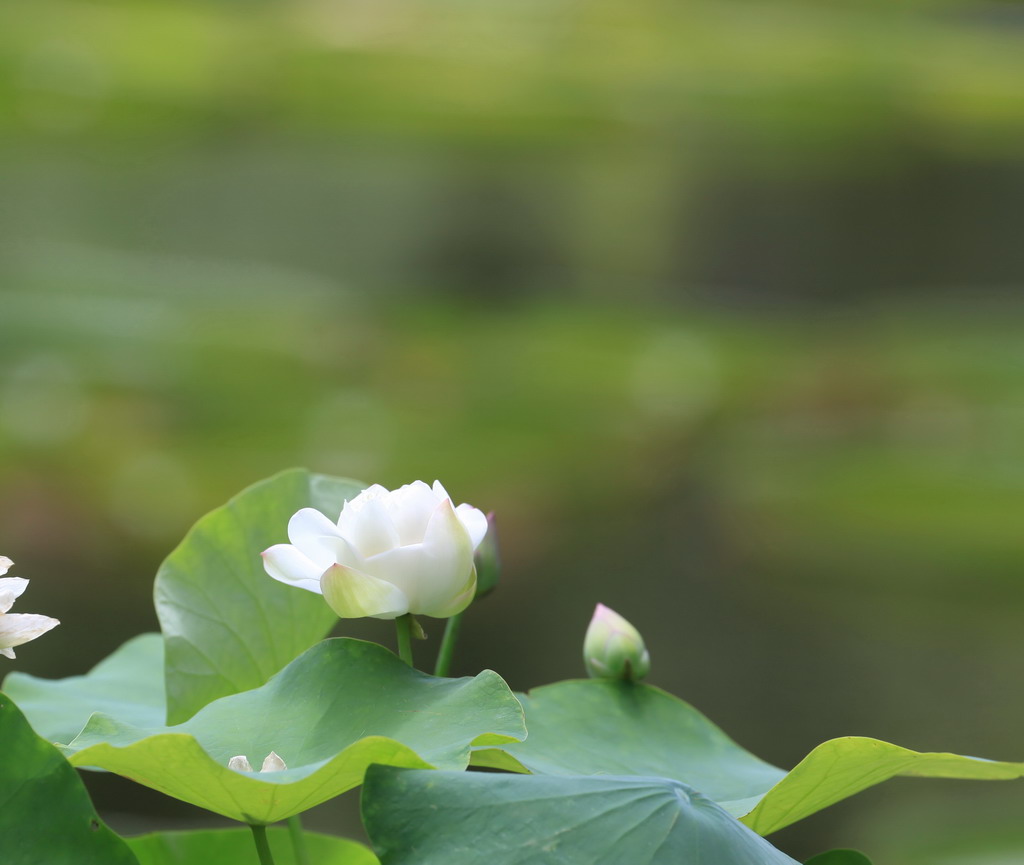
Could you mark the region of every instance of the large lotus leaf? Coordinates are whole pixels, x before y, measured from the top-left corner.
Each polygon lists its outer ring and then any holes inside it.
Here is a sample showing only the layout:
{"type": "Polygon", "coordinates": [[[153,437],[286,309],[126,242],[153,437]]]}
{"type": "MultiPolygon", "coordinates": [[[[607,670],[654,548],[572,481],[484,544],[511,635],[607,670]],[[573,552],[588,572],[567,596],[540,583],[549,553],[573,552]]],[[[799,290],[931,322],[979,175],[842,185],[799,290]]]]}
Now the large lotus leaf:
{"type": "Polygon", "coordinates": [[[55,747],[38,737],[11,698],[0,692],[0,741],[4,750],[0,763],[0,862],[9,865],[136,865],[136,858],[126,844],[100,820],[77,773],[55,747]]]}
{"type": "Polygon", "coordinates": [[[670,777],[701,790],[760,834],[767,835],[858,792],[897,775],[998,780],[1024,777],[1024,763],[1002,763],[948,754],[919,753],[873,739],[846,737],[821,744],[789,773],[771,766],[738,746],[693,707],[654,687],[623,682],[580,680],[552,684],[519,696],[526,713],[529,736],[524,742],[476,752],[474,764],[549,775],[606,774],[670,777]]]}
{"type": "MultiPolygon", "coordinates": [[[[128,844],[136,856],[140,865],[253,865],[258,861],[251,830],[244,829],[206,830],[155,833],[127,839],[128,844]]],[[[350,840],[314,833],[305,833],[305,841],[310,861],[322,865],[377,865],[378,860],[367,847],[350,840]]],[[[276,865],[297,865],[288,831],[282,828],[268,828],[267,835],[276,865]]]]}
{"type": "Polygon", "coordinates": [[[909,776],[985,780],[1010,780],[1024,777],[1024,763],[999,762],[947,753],[920,753],[871,738],[845,737],[828,741],[818,746],[761,799],[755,808],[742,821],[762,835],[767,835],[870,787],[896,776],[909,776]]]}
{"type": "Polygon", "coordinates": [[[819,854],[806,861],[805,865],[871,865],[870,860],[863,854],[857,851],[846,849],[838,849],[824,853],[819,854]]]}
{"type": "Polygon", "coordinates": [[[472,746],[509,742],[525,736],[521,706],[499,675],[487,670],[474,678],[440,679],[415,671],[379,645],[346,638],[330,640],[315,645],[260,688],[225,697],[206,706],[190,720],[174,727],[138,728],[97,713],[67,749],[73,764],[113,771],[172,796],[244,822],[268,823],[287,818],[360,784],[367,765],[376,763],[427,768],[464,769],[472,746]],[[226,767],[231,756],[245,755],[256,768],[272,749],[286,761],[288,770],[264,774],[240,773],[226,767]]]}
{"type": "Polygon", "coordinates": [[[163,680],[163,640],[159,634],[144,634],[129,640],[85,675],[55,680],[43,679],[19,672],[11,672],[4,681],[4,690],[16,701],[36,732],[51,742],[68,743],[81,731],[93,712],[103,712],[124,722],[139,726],[163,725],[166,713],[163,680]]]}
{"type": "Polygon", "coordinates": [[[679,865],[698,862],[713,865],[794,865],[795,861],[770,845],[705,796],[686,785],[665,778],[509,775],[482,773],[422,772],[374,765],[367,774],[362,797],[363,821],[383,865],[554,865],[679,865]]]}
{"type": "Polygon", "coordinates": [[[313,474],[294,468],[250,487],[224,505],[201,519],[159,568],[155,586],[156,608],[166,643],[167,724],[180,723],[217,698],[259,686],[314,643],[323,638],[337,619],[319,595],[279,583],[266,575],[259,554],[272,544],[285,542],[288,520],[299,508],[314,507],[336,519],[346,498],[352,498],[365,486],[359,482],[313,474]]]}
{"type": "MultiPolygon", "coordinates": [[[[693,707],[659,689],[647,685],[599,680],[574,680],[537,688],[520,698],[526,713],[529,735],[525,742],[502,746],[501,751],[532,773],[550,775],[606,774],[669,777],[698,789],[738,817],[750,810],[749,798],[762,795],[786,774],[743,749],[693,707]]],[[[515,770],[515,765],[491,750],[475,753],[473,763],[515,770]]]]}

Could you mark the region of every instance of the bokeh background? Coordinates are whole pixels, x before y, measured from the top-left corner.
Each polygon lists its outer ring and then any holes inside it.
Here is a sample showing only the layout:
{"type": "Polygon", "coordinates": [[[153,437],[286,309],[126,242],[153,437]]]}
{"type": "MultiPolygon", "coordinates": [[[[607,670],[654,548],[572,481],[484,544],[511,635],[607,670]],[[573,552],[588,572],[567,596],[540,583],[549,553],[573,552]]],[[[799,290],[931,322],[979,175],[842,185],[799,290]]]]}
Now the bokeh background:
{"type": "MultiPolygon", "coordinates": [[[[693,702],[757,755],[789,767],[820,741],[843,734],[873,735],[911,748],[1024,760],[1024,303],[1024,9],[1015,3],[841,3],[564,0],[286,0],[254,2],[9,2],[0,9],[0,547],[33,582],[21,608],[61,617],[63,626],[18,654],[17,669],[54,677],[84,672],[132,634],[156,628],[150,589],[157,566],[194,520],[248,484],[293,464],[390,485],[441,478],[455,497],[499,514],[505,583],[468,615],[458,673],[494,667],[517,689],[583,673],[578,650],[595,601],[613,606],[642,629],[653,655],[652,681],[693,702]]],[[[990,865],[1024,861],[1024,784],[900,780],[865,793],[772,838],[797,858],[834,846],[862,847],[884,865],[990,865]]],[[[112,779],[89,778],[115,827],[201,823],[203,815],[112,779]]],[[[354,811],[350,800],[319,809],[318,826],[348,832],[354,811]]],[[[338,630],[390,642],[384,623],[359,623],[338,630]]]]}

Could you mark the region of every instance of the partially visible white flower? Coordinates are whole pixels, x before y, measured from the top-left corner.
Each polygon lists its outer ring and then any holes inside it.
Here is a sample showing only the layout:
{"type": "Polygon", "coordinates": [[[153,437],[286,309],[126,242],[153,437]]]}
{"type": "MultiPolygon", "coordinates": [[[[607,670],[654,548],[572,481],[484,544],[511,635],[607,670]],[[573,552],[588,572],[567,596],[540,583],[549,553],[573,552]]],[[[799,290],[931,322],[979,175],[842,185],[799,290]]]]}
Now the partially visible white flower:
{"type": "Polygon", "coordinates": [[[593,678],[620,679],[638,681],[646,676],[650,668],[650,657],[640,634],[635,627],[619,614],[602,604],[597,605],[584,639],[584,662],[589,675],[593,678]]]}
{"type": "MultiPolygon", "coordinates": [[[[264,759],[260,773],[280,771],[287,769],[286,765],[282,758],[273,751],[264,759]]],[[[240,772],[254,772],[253,768],[245,755],[239,755],[231,758],[228,763],[228,768],[240,772]]]]}
{"type": "Polygon", "coordinates": [[[16,657],[13,648],[35,639],[59,624],[58,619],[36,614],[8,614],[15,601],[25,590],[29,581],[25,578],[3,577],[14,563],[8,558],[0,555],[0,654],[12,659],[16,657]]]}
{"type": "Polygon", "coordinates": [[[487,533],[488,523],[483,512],[467,504],[455,506],[439,480],[431,486],[417,480],[392,492],[375,484],[345,504],[336,524],[314,508],[300,509],[288,523],[289,544],[274,545],[262,553],[267,574],[278,580],[323,595],[330,607],[342,618],[372,617],[391,620],[410,612],[443,619],[461,612],[472,601],[477,584],[473,554],[487,533]]]}

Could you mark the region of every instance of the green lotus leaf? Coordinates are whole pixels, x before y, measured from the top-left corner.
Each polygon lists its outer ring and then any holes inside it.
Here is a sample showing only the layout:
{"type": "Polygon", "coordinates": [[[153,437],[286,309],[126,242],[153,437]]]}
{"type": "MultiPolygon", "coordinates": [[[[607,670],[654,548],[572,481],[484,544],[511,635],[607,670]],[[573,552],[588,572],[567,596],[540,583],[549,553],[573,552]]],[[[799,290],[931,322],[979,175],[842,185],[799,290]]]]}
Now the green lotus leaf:
{"type": "MultiPolygon", "coordinates": [[[[236,829],[184,831],[156,833],[125,839],[141,865],[252,865],[257,861],[253,838],[249,828],[236,829]]],[[[353,841],[321,834],[307,832],[304,837],[310,860],[318,865],[377,865],[378,860],[368,848],[353,841]]],[[[288,831],[282,828],[268,828],[267,835],[276,865],[297,865],[288,831]]]]}
{"type": "Polygon", "coordinates": [[[288,520],[300,508],[313,507],[336,519],[346,498],[355,497],[366,485],[356,481],[313,474],[293,468],[250,487],[224,505],[203,517],[159,568],[155,585],[155,605],[166,644],[167,723],[178,724],[215,699],[260,686],[307,648],[323,638],[338,619],[319,595],[284,585],[265,574],[260,553],[272,544],[286,542],[288,520]]]}
{"type": "Polygon", "coordinates": [[[524,742],[501,746],[500,752],[485,749],[473,755],[473,764],[509,770],[523,770],[546,775],[633,775],[671,778],[700,790],[736,816],[747,813],[759,797],[786,775],[784,771],[768,764],[738,745],[692,706],[657,688],[642,684],[601,680],[573,680],[537,688],[519,697],[526,714],[529,736],[524,742]]]}
{"type": "Polygon", "coordinates": [[[475,765],[548,775],[603,774],[669,777],[700,790],[761,835],[767,835],[896,775],[969,779],[1004,780],[1024,777],[1024,763],[1005,763],[949,754],[916,752],[873,739],[850,737],[823,742],[789,773],[766,763],[738,746],[692,706],[652,686],[595,680],[573,680],[542,687],[520,696],[527,718],[528,740],[494,749],[480,749],[472,756],[475,765]]]}
{"type": "Polygon", "coordinates": [[[471,678],[439,679],[413,670],[380,645],[342,637],[315,645],[260,688],[225,697],[206,706],[187,722],[176,726],[140,728],[101,714],[94,715],[80,735],[66,748],[73,765],[114,771],[163,793],[238,820],[251,823],[270,823],[287,818],[360,784],[367,765],[374,763],[423,768],[465,769],[473,746],[512,742],[525,736],[521,706],[502,679],[490,670],[471,678]],[[244,754],[256,768],[272,750],[282,757],[289,768],[280,772],[244,773],[226,767],[231,757],[244,754]]]}
{"type": "Polygon", "coordinates": [[[676,865],[698,861],[712,865],[794,865],[795,861],[755,834],[704,795],[679,782],[663,778],[511,775],[480,773],[423,772],[376,765],[368,771],[362,795],[362,812],[367,831],[383,865],[512,865],[676,865]]]}
{"type": "Polygon", "coordinates": [[[127,845],[100,820],[77,773],[55,747],[38,736],[10,697],[0,693],[0,740],[3,744],[3,758],[0,763],[0,857],[5,865],[136,865],[137,860],[127,845]]]}
{"type": "Polygon", "coordinates": [[[946,753],[917,752],[871,738],[845,737],[828,741],[818,746],[762,798],[748,815],[743,817],[743,822],[762,835],[767,835],[870,787],[897,776],[985,780],[1010,780],[1024,777],[1024,763],[1000,762],[946,753]]]}
{"type": "Polygon", "coordinates": [[[37,734],[52,742],[68,743],[79,733],[94,712],[102,712],[124,722],[139,726],[163,725],[166,714],[163,680],[163,638],[158,634],[144,634],[129,640],[85,675],[55,680],[48,680],[18,672],[11,672],[4,681],[4,690],[16,701],[37,734]]]}

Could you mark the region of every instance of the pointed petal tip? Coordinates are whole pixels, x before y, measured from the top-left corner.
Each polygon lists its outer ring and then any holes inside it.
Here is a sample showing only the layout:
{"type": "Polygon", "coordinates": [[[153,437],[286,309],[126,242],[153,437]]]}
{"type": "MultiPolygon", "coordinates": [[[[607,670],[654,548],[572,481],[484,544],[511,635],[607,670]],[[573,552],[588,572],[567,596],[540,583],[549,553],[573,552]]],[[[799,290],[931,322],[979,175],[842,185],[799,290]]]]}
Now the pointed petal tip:
{"type": "Polygon", "coordinates": [[[261,768],[261,772],[266,772],[283,771],[288,768],[285,762],[276,752],[271,751],[264,760],[261,768]]]}
{"type": "Polygon", "coordinates": [[[287,585],[292,585],[316,593],[320,592],[319,585],[322,569],[295,547],[289,544],[276,544],[263,551],[261,556],[265,572],[274,579],[287,585]]]}

